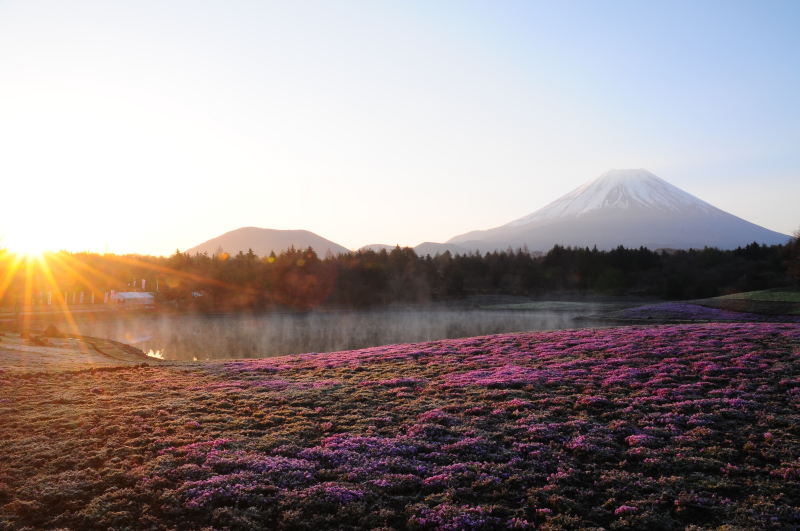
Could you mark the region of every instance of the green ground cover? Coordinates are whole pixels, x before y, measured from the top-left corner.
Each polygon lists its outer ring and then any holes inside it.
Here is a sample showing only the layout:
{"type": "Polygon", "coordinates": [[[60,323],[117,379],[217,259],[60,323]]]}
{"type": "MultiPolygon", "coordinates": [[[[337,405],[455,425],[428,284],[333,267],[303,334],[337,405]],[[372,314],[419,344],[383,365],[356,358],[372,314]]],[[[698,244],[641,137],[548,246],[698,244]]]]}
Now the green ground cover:
{"type": "Polygon", "coordinates": [[[761,301],[784,302],[800,303],[800,290],[763,290],[733,294],[719,297],[719,299],[726,300],[744,300],[761,301]]]}
{"type": "Polygon", "coordinates": [[[609,310],[632,306],[626,303],[590,302],[551,301],[535,301],[531,302],[482,306],[486,309],[511,310],[531,310],[554,311],[609,310]]]}
{"type": "Polygon", "coordinates": [[[771,290],[753,291],[706,299],[693,300],[689,302],[697,305],[725,310],[775,316],[779,315],[800,316],[800,290],[794,289],[773,289],[771,290]]]}

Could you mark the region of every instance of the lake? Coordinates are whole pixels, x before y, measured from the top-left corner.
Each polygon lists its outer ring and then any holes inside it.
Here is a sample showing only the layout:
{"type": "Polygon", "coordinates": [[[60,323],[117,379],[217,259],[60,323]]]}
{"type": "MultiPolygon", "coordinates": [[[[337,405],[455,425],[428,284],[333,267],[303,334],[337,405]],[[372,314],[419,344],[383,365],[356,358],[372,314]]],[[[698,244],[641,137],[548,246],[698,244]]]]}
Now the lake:
{"type": "Polygon", "coordinates": [[[306,314],[290,313],[270,313],[242,315],[166,315],[80,324],[80,334],[111,339],[131,344],[154,356],[172,360],[193,360],[270,357],[291,354],[348,350],[400,343],[407,343],[515,332],[585,327],[573,318],[596,312],[597,307],[583,307],[575,310],[543,311],[464,309],[338,311],[311,312],[306,314]]]}

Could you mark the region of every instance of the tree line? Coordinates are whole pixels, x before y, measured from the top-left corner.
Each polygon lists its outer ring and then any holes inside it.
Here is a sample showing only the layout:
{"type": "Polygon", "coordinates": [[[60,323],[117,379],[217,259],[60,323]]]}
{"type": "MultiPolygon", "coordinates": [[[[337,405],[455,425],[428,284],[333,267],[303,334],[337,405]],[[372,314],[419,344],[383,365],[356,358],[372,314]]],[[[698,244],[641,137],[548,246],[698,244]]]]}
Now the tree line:
{"type": "Polygon", "coordinates": [[[0,305],[43,304],[50,298],[54,304],[72,304],[80,292],[88,303],[93,292],[98,303],[111,291],[142,291],[141,280],[147,281],[144,290],[154,292],[161,305],[201,311],[218,310],[255,310],[283,307],[306,309],[322,306],[354,308],[451,299],[476,294],[504,294],[533,295],[566,290],[645,295],[674,300],[711,297],[728,293],[797,285],[800,275],[800,244],[796,238],[787,244],[770,246],[753,243],[738,249],[660,250],[616,248],[608,251],[557,246],[541,256],[518,249],[485,253],[418,255],[409,247],[377,252],[369,250],[321,257],[312,249],[290,249],[260,257],[251,250],[230,256],[221,251],[212,255],[177,253],[167,257],[58,252],[33,260],[0,252],[0,305]]]}

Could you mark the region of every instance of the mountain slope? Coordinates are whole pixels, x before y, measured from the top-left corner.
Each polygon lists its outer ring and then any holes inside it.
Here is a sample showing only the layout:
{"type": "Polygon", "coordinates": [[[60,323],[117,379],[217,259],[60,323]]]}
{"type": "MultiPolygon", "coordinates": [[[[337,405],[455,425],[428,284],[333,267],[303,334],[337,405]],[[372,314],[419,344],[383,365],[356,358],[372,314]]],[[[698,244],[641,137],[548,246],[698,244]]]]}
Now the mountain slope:
{"type": "Polygon", "coordinates": [[[443,254],[448,250],[452,255],[459,254],[463,255],[468,254],[469,250],[456,244],[448,243],[424,242],[414,247],[415,252],[419,256],[443,254]]]}
{"type": "Polygon", "coordinates": [[[389,252],[394,249],[398,245],[378,244],[369,244],[363,246],[358,249],[360,251],[368,251],[370,250],[378,253],[382,250],[389,252]]]}
{"type": "Polygon", "coordinates": [[[320,257],[324,256],[329,249],[333,254],[348,253],[348,249],[309,231],[303,230],[281,230],[252,227],[245,227],[231,231],[200,244],[185,251],[190,254],[201,253],[215,254],[220,247],[227,253],[235,254],[240,251],[247,252],[249,248],[262,257],[273,251],[277,254],[290,247],[301,248],[312,247],[320,257]]]}
{"type": "MultiPolygon", "coordinates": [[[[452,255],[459,254],[468,254],[468,250],[458,245],[445,243],[424,242],[412,248],[418,256],[424,256],[429,254],[434,257],[437,254],[443,254],[448,250],[452,255]]],[[[378,253],[382,250],[389,252],[396,248],[396,245],[376,244],[371,244],[360,247],[359,250],[371,250],[378,253]]]]}
{"type": "Polygon", "coordinates": [[[729,249],[755,242],[771,244],[785,243],[790,237],[759,226],[727,213],[685,192],[643,169],[610,170],[537,211],[500,227],[483,231],[475,231],[451,238],[448,242],[471,248],[478,247],[485,251],[497,248],[528,246],[530,250],[548,250],[555,244],[608,249],[621,245],[628,247],[671,248],[700,248],[707,246],[729,249]]]}

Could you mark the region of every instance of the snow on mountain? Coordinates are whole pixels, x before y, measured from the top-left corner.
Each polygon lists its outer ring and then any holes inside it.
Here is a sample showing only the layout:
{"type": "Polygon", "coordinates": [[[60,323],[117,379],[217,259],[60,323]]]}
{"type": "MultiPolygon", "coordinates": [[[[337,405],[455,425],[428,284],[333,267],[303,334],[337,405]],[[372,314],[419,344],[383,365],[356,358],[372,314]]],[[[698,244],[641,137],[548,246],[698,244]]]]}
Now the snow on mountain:
{"type": "Polygon", "coordinates": [[[599,209],[628,209],[643,208],[670,213],[682,213],[694,215],[721,215],[722,211],[672,185],[644,169],[613,169],[590,181],[541,209],[508,224],[511,227],[568,216],[580,216],[599,209]]]}
{"type": "Polygon", "coordinates": [[[601,249],[609,249],[621,245],[626,247],[673,248],[701,248],[705,246],[729,249],[755,242],[771,244],[785,243],[789,236],[766,229],[725,212],[672,185],[644,169],[615,169],[607,172],[535,212],[494,229],[474,231],[451,238],[448,242],[472,249],[478,248],[485,251],[526,246],[531,250],[546,251],[556,245],[588,247],[596,246],[601,249]]]}

